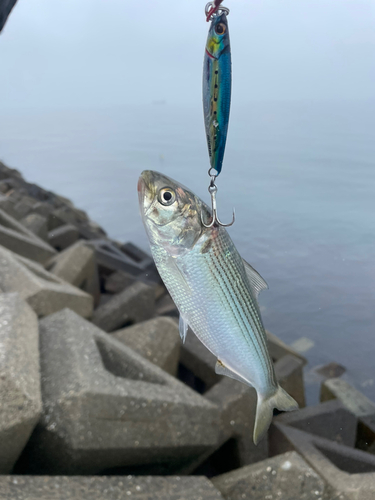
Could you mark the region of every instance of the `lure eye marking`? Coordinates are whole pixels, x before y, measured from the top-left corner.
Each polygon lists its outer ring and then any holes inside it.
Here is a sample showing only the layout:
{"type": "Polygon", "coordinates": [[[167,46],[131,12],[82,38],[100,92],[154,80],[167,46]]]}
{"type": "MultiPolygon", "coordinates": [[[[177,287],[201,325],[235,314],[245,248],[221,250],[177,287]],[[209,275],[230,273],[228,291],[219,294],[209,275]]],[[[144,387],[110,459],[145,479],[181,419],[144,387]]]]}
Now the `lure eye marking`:
{"type": "Polygon", "coordinates": [[[159,191],[159,193],[158,198],[160,203],[165,206],[169,206],[173,204],[176,199],[176,197],[175,193],[171,188],[167,187],[163,188],[159,191]]]}
{"type": "Polygon", "coordinates": [[[218,35],[224,35],[226,31],[226,27],[224,23],[218,23],[215,27],[215,33],[218,35]]]}

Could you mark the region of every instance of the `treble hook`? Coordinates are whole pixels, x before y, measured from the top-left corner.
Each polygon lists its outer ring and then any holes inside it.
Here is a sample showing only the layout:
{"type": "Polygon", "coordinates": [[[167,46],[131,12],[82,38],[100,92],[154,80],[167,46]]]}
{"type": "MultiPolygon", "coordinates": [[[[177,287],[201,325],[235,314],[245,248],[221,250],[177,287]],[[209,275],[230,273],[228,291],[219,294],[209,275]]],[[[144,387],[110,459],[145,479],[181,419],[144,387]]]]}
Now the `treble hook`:
{"type": "Polygon", "coordinates": [[[210,223],[206,224],[203,219],[203,213],[201,213],[201,220],[204,227],[208,228],[212,227],[216,222],[219,226],[228,227],[234,224],[235,220],[235,211],[233,208],[233,215],[232,222],[227,224],[222,223],[219,219],[217,214],[217,210],[216,195],[218,189],[214,181],[215,181],[216,176],[212,174],[211,178],[211,182],[208,188],[211,197],[212,211],[212,219],[210,223]]]}
{"type": "Polygon", "coordinates": [[[208,3],[205,8],[206,21],[209,22],[213,17],[219,9],[223,11],[228,15],[230,10],[225,7],[220,7],[221,3],[225,0],[215,0],[213,1],[208,3]]]}

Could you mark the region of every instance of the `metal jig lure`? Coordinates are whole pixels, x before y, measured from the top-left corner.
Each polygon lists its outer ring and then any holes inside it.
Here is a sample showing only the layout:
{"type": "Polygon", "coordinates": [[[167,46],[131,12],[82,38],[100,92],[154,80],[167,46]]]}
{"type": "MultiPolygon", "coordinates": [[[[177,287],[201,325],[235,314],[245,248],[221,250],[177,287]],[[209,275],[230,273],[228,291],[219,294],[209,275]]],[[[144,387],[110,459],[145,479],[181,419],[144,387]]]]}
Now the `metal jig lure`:
{"type": "Polygon", "coordinates": [[[211,196],[212,212],[212,221],[207,225],[202,218],[202,222],[205,227],[212,227],[215,223],[222,226],[231,226],[235,220],[234,211],[232,222],[228,224],[222,224],[218,217],[216,199],[217,187],[214,180],[221,172],[226,142],[229,118],[231,95],[231,56],[229,34],[227,19],[230,10],[220,4],[224,0],[215,0],[206,5],[205,9],[206,21],[211,23],[206,45],[204,61],[203,80],[203,104],[205,125],[208,149],[211,165],[208,172],[211,180],[208,190],[211,196]],[[213,169],[216,173],[212,173],[213,169]]]}

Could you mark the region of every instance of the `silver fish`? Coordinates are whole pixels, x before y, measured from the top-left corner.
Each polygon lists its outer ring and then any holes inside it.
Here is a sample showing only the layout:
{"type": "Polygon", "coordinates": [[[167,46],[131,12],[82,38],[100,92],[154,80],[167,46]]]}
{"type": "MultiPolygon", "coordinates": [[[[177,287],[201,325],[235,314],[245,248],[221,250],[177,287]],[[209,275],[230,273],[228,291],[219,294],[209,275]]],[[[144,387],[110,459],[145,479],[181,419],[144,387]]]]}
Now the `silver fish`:
{"type": "Polygon", "coordinates": [[[299,404],[277,384],[273,365],[268,352],[266,336],[257,299],[259,292],[268,287],[262,277],[247,263],[241,258],[225,228],[220,226],[204,227],[200,219],[208,220],[211,214],[206,204],[189,190],[177,182],[157,172],[144,171],[139,178],[138,191],[141,215],[150,241],[152,254],[159,272],[180,313],[179,331],[184,342],[189,327],[206,347],[217,357],[216,373],[236,379],[256,389],[258,398],[253,436],[256,445],[270,426],[274,408],[284,411],[297,409],[299,404]]]}

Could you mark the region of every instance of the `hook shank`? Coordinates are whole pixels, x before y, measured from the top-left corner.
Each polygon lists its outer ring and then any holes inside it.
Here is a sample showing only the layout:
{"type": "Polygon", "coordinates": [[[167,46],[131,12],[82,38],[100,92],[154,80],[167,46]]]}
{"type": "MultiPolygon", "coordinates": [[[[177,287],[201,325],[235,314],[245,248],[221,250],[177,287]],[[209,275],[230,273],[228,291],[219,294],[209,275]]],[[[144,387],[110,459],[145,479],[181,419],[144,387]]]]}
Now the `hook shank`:
{"type": "Polygon", "coordinates": [[[216,194],[218,189],[214,181],[215,181],[216,175],[212,175],[210,185],[208,189],[211,197],[212,215],[212,219],[210,223],[206,224],[203,219],[203,213],[201,213],[201,221],[204,227],[208,228],[213,227],[215,223],[220,226],[224,227],[228,227],[234,224],[235,220],[235,211],[233,210],[232,222],[227,224],[222,223],[218,217],[217,210],[216,194]]]}

